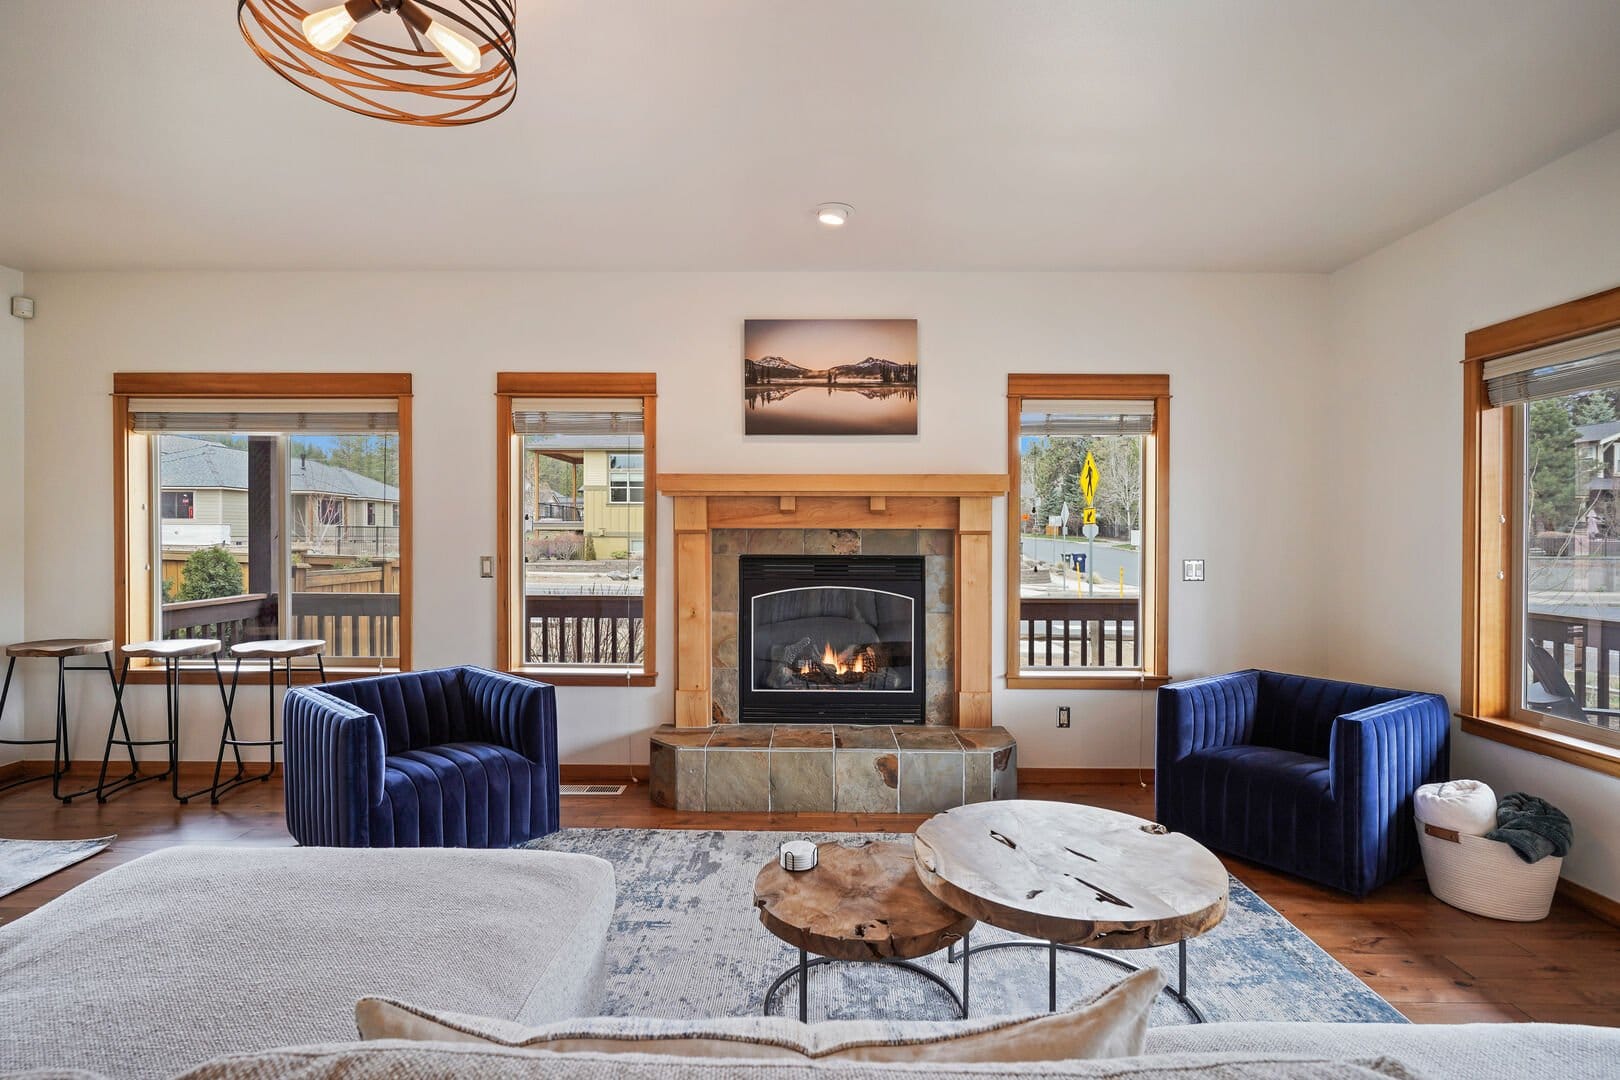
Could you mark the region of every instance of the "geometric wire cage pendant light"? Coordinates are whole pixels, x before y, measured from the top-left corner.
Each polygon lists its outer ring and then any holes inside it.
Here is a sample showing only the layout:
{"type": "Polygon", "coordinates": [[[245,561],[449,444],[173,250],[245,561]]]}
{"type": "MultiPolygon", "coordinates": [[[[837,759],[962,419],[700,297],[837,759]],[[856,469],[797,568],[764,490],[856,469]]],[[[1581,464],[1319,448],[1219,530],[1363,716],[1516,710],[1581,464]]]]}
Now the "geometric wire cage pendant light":
{"type": "Polygon", "coordinates": [[[310,9],[292,0],[237,0],[240,33],[260,59],[288,81],[316,97],[360,115],[416,126],[459,126],[485,121],[505,111],[516,97],[516,0],[342,0],[333,6],[310,9]]]}

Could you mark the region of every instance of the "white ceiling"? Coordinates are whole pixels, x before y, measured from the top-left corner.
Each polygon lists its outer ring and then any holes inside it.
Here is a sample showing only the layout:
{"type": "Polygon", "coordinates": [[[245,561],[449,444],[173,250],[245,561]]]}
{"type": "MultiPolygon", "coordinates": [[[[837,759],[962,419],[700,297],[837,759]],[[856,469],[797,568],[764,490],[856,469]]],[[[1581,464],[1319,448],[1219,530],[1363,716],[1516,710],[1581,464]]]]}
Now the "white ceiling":
{"type": "Polygon", "coordinates": [[[1592,0],[519,0],[519,98],[504,117],[463,130],[413,129],[348,115],[292,88],[258,62],[238,36],[232,0],[0,0],[0,264],[23,268],[1054,269],[1332,270],[1620,125],[1620,2],[1592,0]],[[828,199],[852,203],[857,213],[841,232],[815,226],[810,208],[828,199]]]}

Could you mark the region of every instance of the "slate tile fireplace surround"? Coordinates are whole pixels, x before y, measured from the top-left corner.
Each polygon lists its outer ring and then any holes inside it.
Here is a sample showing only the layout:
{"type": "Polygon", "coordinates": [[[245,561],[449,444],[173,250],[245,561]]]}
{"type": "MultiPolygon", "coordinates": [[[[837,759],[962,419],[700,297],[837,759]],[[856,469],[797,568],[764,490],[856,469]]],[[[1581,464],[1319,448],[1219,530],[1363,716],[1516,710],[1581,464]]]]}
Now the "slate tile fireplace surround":
{"type": "Polygon", "coordinates": [[[651,742],[655,802],[687,809],[922,811],[996,797],[1015,791],[1016,746],[1005,730],[991,726],[991,501],[1007,491],[1004,475],[864,475],[664,474],[659,493],[673,497],[675,514],[676,697],[674,723],[658,729],[651,742]]]}

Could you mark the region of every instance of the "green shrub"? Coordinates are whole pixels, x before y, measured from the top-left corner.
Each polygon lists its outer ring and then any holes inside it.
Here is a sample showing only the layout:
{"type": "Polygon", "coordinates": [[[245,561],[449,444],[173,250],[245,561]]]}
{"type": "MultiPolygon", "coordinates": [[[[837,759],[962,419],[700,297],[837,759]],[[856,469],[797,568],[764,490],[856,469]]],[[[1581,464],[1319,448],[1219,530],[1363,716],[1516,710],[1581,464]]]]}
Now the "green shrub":
{"type": "Polygon", "coordinates": [[[193,601],[240,595],[245,591],[242,568],[234,556],[222,546],[197,549],[187,558],[182,571],[182,584],[175,599],[181,601],[193,601]]]}

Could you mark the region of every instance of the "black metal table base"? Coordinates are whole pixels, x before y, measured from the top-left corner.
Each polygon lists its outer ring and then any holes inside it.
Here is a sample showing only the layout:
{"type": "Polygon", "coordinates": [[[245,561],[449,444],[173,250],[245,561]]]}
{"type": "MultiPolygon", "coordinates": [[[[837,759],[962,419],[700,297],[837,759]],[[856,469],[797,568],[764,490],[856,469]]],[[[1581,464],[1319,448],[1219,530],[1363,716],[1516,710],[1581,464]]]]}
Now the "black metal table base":
{"type": "MultiPolygon", "coordinates": [[[[964,979],[970,955],[1011,948],[1037,948],[1048,952],[1048,970],[1049,1011],[1057,1011],[1057,955],[1059,951],[1084,955],[1101,960],[1130,972],[1143,970],[1142,966],[1124,959],[1109,951],[1047,941],[1019,940],[970,946],[965,943],[961,951],[952,946],[948,953],[948,960],[953,963],[960,957],[964,964],[964,979]]],[[[1184,940],[1178,943],[1178,970],[1176,984],[1165,986],[1162,992],[1183,1007],[1197,1024],[1207,1022],[1204,1012],[1187,996],[1187,944],[1184,940]]]]}
{"type": "Polygon", "coordinates": [[[762,1014],[769,1016],[773,999],[785,983],[798,976],[798,1009],[800,1022],[808,1022],[808,973],[811,968],[839,963],[862,963],[903,969],[923,976],[941,988],[955,1006],[960,1017],[965,1019],[969,1016],[970,973],[970,958],[966,948],[969,939],[965,935],[963,942],[962,987],[960,993],[938,974],[909,960],[895,959],[882,959],[873,961],[843,960],[825,957],[811,958],[804,948],[798,949],[798,963],[781,974],[773,981],[765,993],[762,1014]]]}
{"type": "MultiPolygon", "coordinates": [[[[66,804],[94,789],[89,789],[63,794],[60,790],[61,780],[71,765],[65,696],[66,688],[65,674],[70,671],[98,672],[105,671],[116,693],[118,687],[110,654],[105,654],[105,667],[97,665],[68,665],[65,657],[57,657],[57,704],[53,739],[0,739],[0,745],[53,745],[52,767],[50,772],[15,780],[0,787],[1,791],[50,778],[53,797],[66,804]]],[[[0,716],[2,716],[18,657],[12,656],[9,660],[3,687],[0,691],[0,716]]],[[[122,716],[121,705],[115,705],[115,717],[122,716]]]]}

